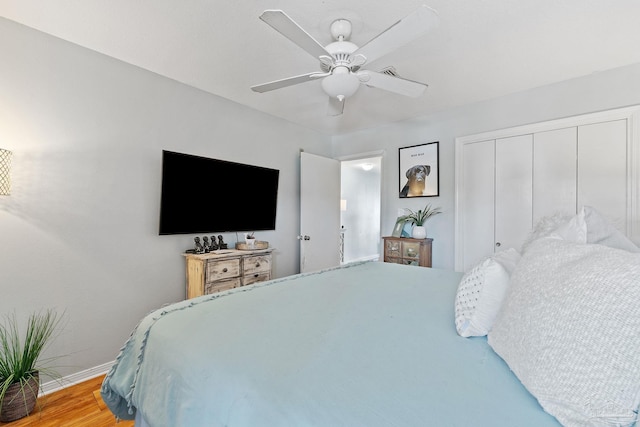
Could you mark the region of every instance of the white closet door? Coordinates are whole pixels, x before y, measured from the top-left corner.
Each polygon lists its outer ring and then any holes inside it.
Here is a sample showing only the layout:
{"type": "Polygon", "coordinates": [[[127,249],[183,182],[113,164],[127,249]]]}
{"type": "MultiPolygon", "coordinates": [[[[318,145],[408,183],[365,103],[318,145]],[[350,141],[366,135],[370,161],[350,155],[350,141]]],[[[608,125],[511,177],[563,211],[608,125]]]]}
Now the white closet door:
{"type": "Polygon", "coordinates": [[[576,207],[577,187],[577,126],[538,133],[534,134],[533,165],[533,221],[534,225],[543,217],[559,213],[573,214],[577,213],[576,207]]]}
{"type": "Polygon", "coordinates": [[[478,260],[491,254],[496,250],[520,247],[532,227],[540,218],[559,212],[574,213],[583,205],[593,206],[625,234],[640,244],[640,106],[618,109],[456,138],[456,271],[466,270],[478,260]],[[495,157],[491,160],[489,154],[495,149],[495,157]],[[489,220],[493,211],[495,224],[489,220]],[[500,247],[488,248],[499,243],[500,247]]]}
{"type": "Polygon", "coordinates": [[[512,248],[520,249],[532,227],[532,196],[533,134],[496,139],[495,196],[495,251],[512,248]]]}
{"type": "Polygon", "coordinates": [[[622,233],[627,233],[627,153],[627,120],[616,120],[612,121],[580,126],[578,128],[578,206],[588,205],[594,207],[616,226],[622,233]]]}
{"type": "Polygon", "coordinates": [[[465,272],[481,259],[493,253],[494,231],[494,167],[495,163],[494,140],[465,144],[462,148],[462,179],[464,184],[461,189],[460,201],[465,205],[460,211],[461,216],[463,246],[462,261],[462,267],[465,272]]]}

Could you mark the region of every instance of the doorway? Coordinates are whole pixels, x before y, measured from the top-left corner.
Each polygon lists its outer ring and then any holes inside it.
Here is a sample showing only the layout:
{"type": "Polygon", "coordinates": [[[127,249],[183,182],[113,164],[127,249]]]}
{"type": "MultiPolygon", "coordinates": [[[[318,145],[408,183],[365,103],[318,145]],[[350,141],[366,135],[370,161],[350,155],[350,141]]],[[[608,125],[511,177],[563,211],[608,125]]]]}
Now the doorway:
{"type": "Polygon", "coordinates": [[[341,198],[340,209],[341,231],[340,253],[341,263],[346,263],[380,258],[380,238],[381,174],[382,156],[368,157],[341,161],[341,198]]]}

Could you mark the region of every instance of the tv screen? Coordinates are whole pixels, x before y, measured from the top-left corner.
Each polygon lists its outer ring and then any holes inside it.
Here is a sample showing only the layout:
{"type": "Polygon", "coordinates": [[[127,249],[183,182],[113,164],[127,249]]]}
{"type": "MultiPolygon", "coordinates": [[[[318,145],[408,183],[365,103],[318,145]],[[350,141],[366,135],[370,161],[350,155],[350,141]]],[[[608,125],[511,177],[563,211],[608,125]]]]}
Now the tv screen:
{"type": "Polygon", "coordinates": [[[162,180],[159,235],[176,234],[207,233],[270,230],[275,230],[279,170],[186,154],[163,150],[162,159],[162,180]]]}

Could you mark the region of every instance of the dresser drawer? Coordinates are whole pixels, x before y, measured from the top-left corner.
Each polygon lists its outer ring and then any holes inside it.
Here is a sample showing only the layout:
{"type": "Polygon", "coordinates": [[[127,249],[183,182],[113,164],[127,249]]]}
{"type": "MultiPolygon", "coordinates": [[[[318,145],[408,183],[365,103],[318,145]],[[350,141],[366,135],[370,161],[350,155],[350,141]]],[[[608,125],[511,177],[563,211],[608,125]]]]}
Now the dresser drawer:
{"type": "Polygon", "coordinates": [[[269,272],[265,272],[261,273],[256,273],[249,275],[245,275],[242,279],[242,285],[244,286],[259,282],[266,281],[271,279],[271,273],[269,272]]]}
{"type": "Polygon", "coordinates": [[[231,259],[210,261],[207,262],[206,273],[206,282],[209,283],[223,279],[237,277],[240,275],[240,259],[238,258],[231,259]]]}
{"type": "Polygon", "coordinates": [[[393,257],[400,257],[401,255],[401,242],[394,240],[390,241],[385,241],[385,252],[386,256],[393,257]]]}
{"type": "Polygon", "coordinates": [[[247,257],[243,259],[243,272],[244,276],[250,276],[271,271],[271,255],[259,255],[247,257]]]}
{"type": "Polygon", "coordinates": [[[241,286],[241,279],[238,277],[234,278],[221,280],[216,282],[208,283],[205,285],[204,294],[206,295],[231,289],[241,286]]]}

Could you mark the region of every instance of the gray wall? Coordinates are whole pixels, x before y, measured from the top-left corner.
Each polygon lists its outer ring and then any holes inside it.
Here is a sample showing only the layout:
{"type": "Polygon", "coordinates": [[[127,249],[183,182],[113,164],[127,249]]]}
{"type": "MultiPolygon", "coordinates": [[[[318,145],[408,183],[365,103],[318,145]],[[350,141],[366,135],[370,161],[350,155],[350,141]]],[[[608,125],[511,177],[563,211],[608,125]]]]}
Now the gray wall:
{"type": "MultiPolygon", "coordinates": [[[[111,361],[140,318],[153,308],[184,298],[184,261],[181,253],[193,246],[193,235],[158,236],[161,159],[161,149],[165,149],[281,169],[276,232],[257,232],[259,239],[268,240],[275,249],[274,260],[275,277],[289,275],[298,272],[299,150],[330,156],[330,138],[294,125],[0,18],[0,147],[13,150],[13,195],[0,198],[0,316],[14,310],[21,317],[40,308],[54,307],[67,313],[67,324],[47,355],[68,354],[58,363],[67,365],[60,370],[63,376],[111,361]]],[[[210,197],[215,198],[217,186],[234,184],[230,177],[212,177],[210,197]]],[[[227,206],[221,199],[219,209],[244,209],[240,206],[227,206]]],[[[233,245],[236,233],[224,236],[233,245]]]]}
{"type": "Polygon", "coordinates": [[[342,135],[333,138],[334,156],[338,157],[384,149],[382,173],[382,194],[381,231],[383,235],[390,235],[400,208],[420,209],[427,203],[442,207],[444,213],[434,217],[427,222],[428,236],[433,238],[433,266],[439,268],[454,269],[454,216],[455,194],[454,180],[455,138],[461,136],[587,113],[640,104],[640,64],[637,64],[555,84],[487,101],[417,118],[413,120],[342,135]],[[398,198],[398,148],[434,141],[440,141],[440,197],[402,199],[398,198]]]}

